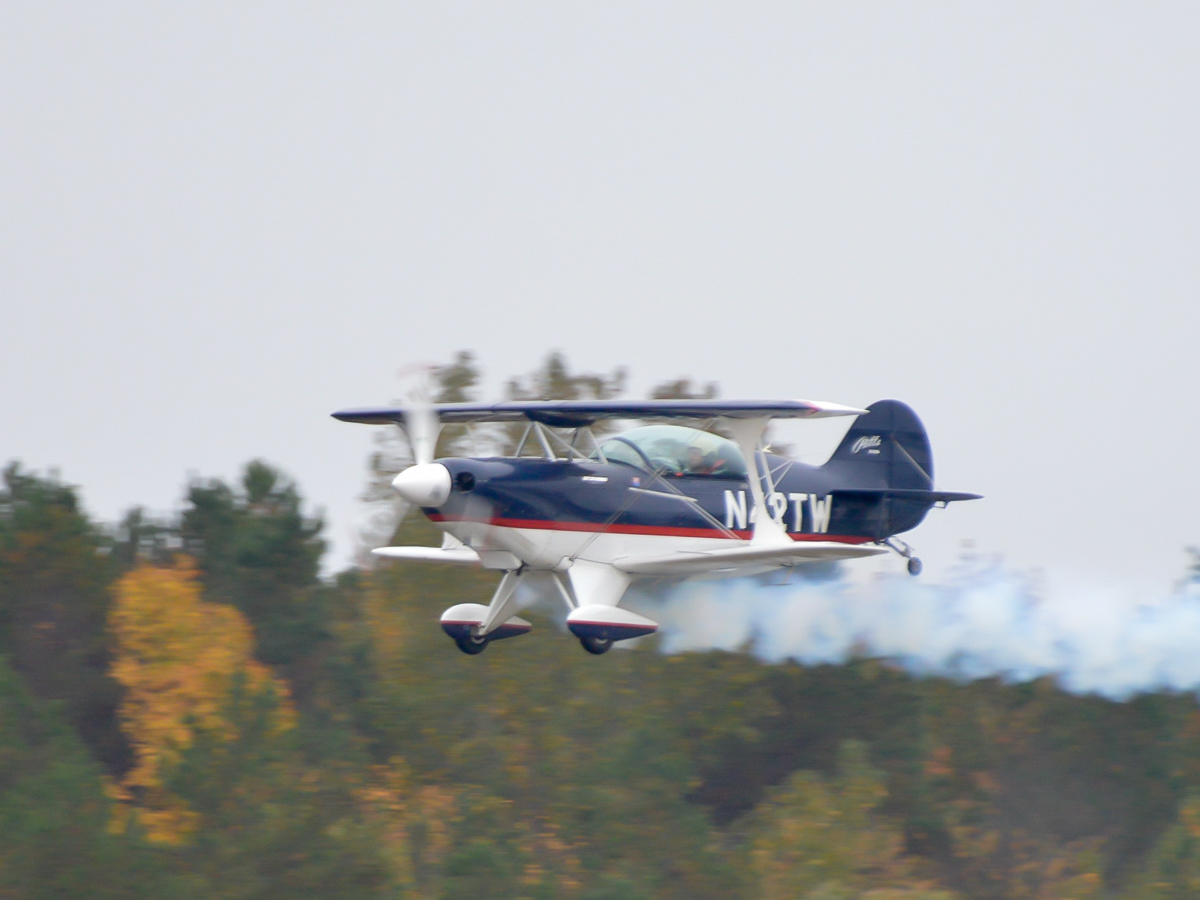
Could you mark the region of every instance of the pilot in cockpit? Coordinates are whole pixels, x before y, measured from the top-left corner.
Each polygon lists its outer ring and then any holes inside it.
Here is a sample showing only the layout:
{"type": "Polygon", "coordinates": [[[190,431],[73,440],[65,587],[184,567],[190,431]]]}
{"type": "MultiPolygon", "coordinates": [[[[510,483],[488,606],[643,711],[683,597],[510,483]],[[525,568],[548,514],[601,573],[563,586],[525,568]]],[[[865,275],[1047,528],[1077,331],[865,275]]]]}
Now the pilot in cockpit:
{"type": "Polygon", "coordinates": [[[705,453],[701,447],[693,444],[689,446],[687,451],[688,455],[685,470],[687,474],[706,475],[716,474],[724,467],[724,460],[719,459],[716,452],[705,453]]]}

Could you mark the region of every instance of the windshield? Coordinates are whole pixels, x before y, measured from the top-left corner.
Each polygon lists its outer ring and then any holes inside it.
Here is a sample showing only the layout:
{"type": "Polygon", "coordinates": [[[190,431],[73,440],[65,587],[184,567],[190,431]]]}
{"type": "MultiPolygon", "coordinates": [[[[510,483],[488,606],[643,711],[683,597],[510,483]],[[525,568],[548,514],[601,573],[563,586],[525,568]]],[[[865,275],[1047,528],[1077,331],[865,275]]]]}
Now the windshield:
{"type": "Polygon", "coordinates": [[[666,474],[738,479],[746,477],[746,468],[738,447],[731,441],[711,433],[675,425],[655,425],[636,428],[606,441],[601,448],[606,459],[666,474]]]}

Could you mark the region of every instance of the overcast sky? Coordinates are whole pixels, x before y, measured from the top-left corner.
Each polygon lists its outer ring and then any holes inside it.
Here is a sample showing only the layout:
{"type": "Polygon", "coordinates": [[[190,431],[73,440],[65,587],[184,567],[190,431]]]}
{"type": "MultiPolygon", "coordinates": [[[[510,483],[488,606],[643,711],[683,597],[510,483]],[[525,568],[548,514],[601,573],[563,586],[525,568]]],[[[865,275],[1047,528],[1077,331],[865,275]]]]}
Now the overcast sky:
{"type": "MultiPolygon", "coordinates": [[[[680,374],[719,382],[725,397],[803,397],[860,405],[888,396],[910,402],[931,431],[940,488],[984,492],[988,499],[936,513],[910,537],[937,572],[966,538],[1026,569],[1088,570],[1107,578],[1164,586],[1182,574],[1185,544],[1200,543],[1197,326],[1200,322],[1200,3],[848,3],[348,3],[0,4],[0,455],[78,483],[91,513],[112,520],[133,503],[164,512],[178,506],[189,475],[232,477],[256,455],[283,466],[327,517],[344,563],[372,430],[330,420],[333,409],[390,401],[400,365],[474,349],[486,370],[490,395],[559,347],[579,369],[631,368],[633,395],[680,374]]],[[[819,428],[793,438],[811,455],[837,437],[819,428]]]]}

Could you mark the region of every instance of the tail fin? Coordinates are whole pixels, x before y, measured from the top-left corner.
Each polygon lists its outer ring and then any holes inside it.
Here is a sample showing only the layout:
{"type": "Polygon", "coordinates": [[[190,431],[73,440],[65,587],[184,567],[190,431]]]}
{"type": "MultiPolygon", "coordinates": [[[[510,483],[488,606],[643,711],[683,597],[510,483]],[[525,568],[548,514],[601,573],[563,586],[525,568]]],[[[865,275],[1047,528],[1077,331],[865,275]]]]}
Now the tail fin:
{"type": "Polygon", "coordinates": [[[897,400],[881,400],[867,407],[868,413],[858,417],[824,467],[844,476],[855,486],[930,491],[933,485],[933,468],[931,448],[924,426],[910,407],[897,400]]]}

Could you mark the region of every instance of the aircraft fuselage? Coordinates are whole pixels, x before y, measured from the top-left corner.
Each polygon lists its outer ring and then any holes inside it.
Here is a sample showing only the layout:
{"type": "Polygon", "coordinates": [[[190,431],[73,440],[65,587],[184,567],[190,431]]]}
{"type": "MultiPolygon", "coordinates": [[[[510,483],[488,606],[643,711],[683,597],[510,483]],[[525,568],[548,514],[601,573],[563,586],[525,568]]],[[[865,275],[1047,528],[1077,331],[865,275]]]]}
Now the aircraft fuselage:
{"type": "MultiPolygon", "coordinates": [[[[438,461],[450,471],[453,487],[450,497],[439,509],[424,509],[426,516],[469,546],[486,550],[509,550],[537,568],[554,568],[565,558],[613,559],[638,547],[639,552],[658,546],[701,548],[733,540],[750,540],[754,530],[754,507],[747,478],[681,474],[653,474],[624,464],[589,460],[555,460],[528,458],[451,458],[438,461]]],[[[773,484],[763,484],[768,510],[794,541],[828,541],[856,544],[878,541],[917,526],[933,503],[884,497],[839,496],[839,490],[859,490],[884,486],[848,482],[825,469],[767,454],[773,484]]]]}

